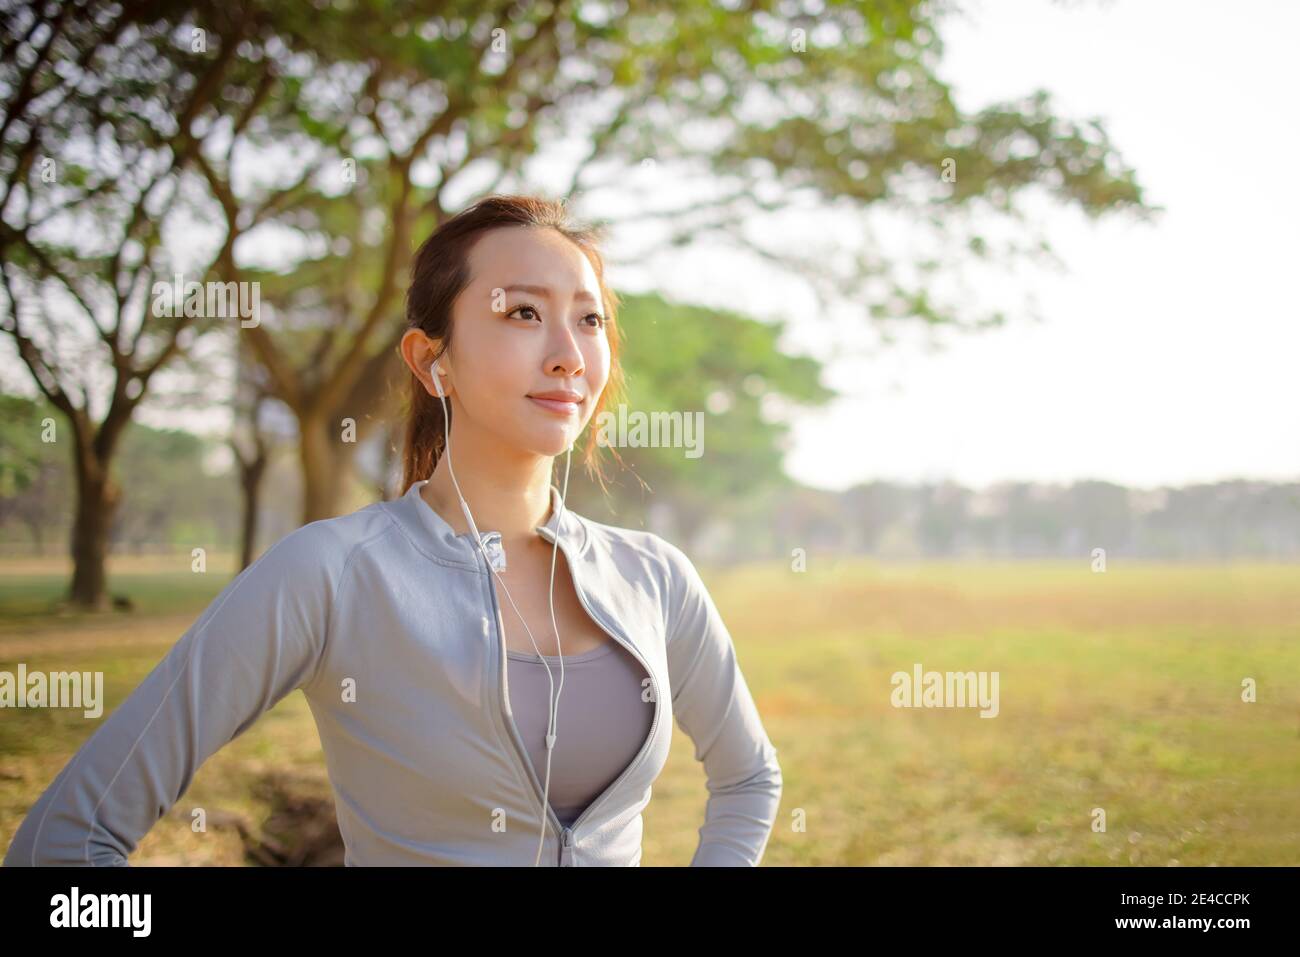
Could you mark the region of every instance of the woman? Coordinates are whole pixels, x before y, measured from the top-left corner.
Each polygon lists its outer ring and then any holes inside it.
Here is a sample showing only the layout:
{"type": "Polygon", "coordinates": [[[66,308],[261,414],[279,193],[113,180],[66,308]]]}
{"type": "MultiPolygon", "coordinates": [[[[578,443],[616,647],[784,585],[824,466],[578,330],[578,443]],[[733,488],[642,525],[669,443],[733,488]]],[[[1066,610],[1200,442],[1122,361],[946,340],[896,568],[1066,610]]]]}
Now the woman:
{"type": "Polygon", "coordinates": [[[567,453],[618,378],[614,308],[592,232],[571,225],[562,204],[528,197],[490,196],[441,224],[415,255],[400,352],[413,377],[402,497],[310,524],[285,536],[231,582],[161,662],[86,742],[29,812],[6,855],[5,864],[124,865],[140,839],[186,791],[199,765],[292,690],[303,689],[320,732],[348,865],[489,865],[632,866],[641,863],[642,809],[669,753],[673,718],[693,740],[711,793],[692,865],[758,865],[775,819],[782,788],[781,771],[737,662],[731,638],[693,564],[679,549],[652,533],[600,524],[570,512],[550,478],[555,455],[567,453]]]}

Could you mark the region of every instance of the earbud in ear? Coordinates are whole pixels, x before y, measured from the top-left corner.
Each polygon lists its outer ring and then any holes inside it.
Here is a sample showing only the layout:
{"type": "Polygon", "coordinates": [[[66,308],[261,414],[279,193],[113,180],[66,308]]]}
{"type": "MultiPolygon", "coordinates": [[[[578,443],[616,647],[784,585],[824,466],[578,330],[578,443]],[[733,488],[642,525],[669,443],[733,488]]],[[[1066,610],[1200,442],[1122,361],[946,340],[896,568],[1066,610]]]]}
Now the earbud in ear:
{"type": "Polygon", "coordinates": [[[444,373],[439,368],[437,361],[435,359],[430,368],[430,372],[434,385],[436,391],[439,397],[445,397],[445,393],[440,376],[444,373]]]}

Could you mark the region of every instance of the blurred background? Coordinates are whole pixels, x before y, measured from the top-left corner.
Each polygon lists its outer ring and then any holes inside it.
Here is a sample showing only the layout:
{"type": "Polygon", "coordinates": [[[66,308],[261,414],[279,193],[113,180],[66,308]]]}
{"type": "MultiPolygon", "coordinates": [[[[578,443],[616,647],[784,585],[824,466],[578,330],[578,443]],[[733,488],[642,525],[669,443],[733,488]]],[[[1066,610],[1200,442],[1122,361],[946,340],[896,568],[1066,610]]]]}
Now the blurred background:
{"type": "MultiPolygon", "coordinates": [[[[1294,864],[1300,861],[1300,439],[1300,335],[1291,283],[1300,219],[1285,163],[1300,147],[1289,40],[1300,26],[1295,4],[1250,0],[1231,10],[1166,2],[549,3],[264,2],[0,3],[0,670],[103,670],[110,712],[238,572],[295,527],[399,495],[406,369],[397,354],[411,253],[439,222],[491,191],[563,197],[577,219],[606,227],[609,281],[622,298],[628,419],[659,414],[699,425],[653,447],[620,444],[605,489],[574,465],[568,505],[593,520],[655,531],[682,547],[704,571],[781,759],[786,786],[767,864],[1294,864]],[[893,707],[890,675],[925,669],[999,672],[1000,715],[893,707]],[[187,308],[187,281],[239,288],[227,309],[187,308]]],[[[295,692],[209,761],[131,859],[135,864],[339,864],[342,855],[324,763],[305,699],[295,692]],[[208,809],[208,831],[189,828],[195,806],[208,809]]],[[[54,709],[0,709],[0,836],[5,846],[27,809],[101,721],[54,709]]],[[[707,792],[682,734],[646,813],[645,865],[689,863],[707,792]]]]}

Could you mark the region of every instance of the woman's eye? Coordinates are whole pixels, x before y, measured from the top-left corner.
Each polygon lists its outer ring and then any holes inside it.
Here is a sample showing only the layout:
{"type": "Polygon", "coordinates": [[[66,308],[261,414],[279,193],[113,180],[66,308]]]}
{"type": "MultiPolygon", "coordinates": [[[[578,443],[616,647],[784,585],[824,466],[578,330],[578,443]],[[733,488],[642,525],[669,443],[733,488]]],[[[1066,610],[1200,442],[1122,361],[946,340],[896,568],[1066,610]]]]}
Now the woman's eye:
{"type": "MultiPolygon", "coordinates": [[[[540,320],[540,316],[532,305],[521,305],[510,311],[507,315],[520,317],[529,321],[540,320]]],[[[598,313],[591,313],[584,317],[584,320],[596,320],[591,325],[595,328],[603,328],[606,323],[605,317],[598,313]]]]}

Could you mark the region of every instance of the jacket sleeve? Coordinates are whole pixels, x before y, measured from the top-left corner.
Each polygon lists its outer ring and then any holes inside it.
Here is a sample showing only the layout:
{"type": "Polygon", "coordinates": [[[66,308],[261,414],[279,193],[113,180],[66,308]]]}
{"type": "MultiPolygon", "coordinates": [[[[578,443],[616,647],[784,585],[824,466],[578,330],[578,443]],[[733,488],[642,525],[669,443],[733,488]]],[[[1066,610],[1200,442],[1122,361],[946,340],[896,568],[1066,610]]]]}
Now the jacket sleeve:
{"type": "Polygon", "coordinates": [[[664,541],[670,568],[667,652],[673,710],[679,725],[694,742],[696,760],[703,762],[709,795],[699,843],[690,866],[758,866],[777,816],[783,784],[776,749],[769,739],[739,666],[732,639],[695,566],[680,549],[664,541]]]}
{"type": "Polygon", "coordinates": [[[130,866],[127,859],[147,831],[184,795],[199,767],[219,748],[247,730],[261,714],[310,679],[321,657],[332,590],[315,522],[291,532],[235,577],[130,695],[104,719],[30,809],[12,840],[4,861],[5,866],[130,866]]]}

